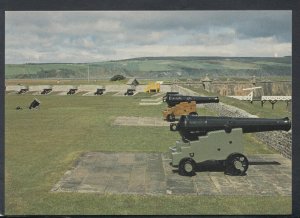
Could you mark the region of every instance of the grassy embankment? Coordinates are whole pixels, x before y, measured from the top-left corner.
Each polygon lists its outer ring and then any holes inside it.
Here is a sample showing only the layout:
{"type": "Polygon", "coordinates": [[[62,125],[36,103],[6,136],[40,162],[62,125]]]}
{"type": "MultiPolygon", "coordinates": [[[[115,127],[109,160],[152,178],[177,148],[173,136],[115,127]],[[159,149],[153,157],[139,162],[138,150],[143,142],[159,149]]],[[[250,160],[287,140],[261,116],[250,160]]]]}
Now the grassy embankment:
{"type": "MultiPolygon", "coordinates": [[[[107,194],[109,195],[74,193],[51,193],[50,190],[66,171],[71,168],[75,161],[82,152],[94,151],[165,152],[179,137],[178,133],[170,132],[168,127],[136,127],[112,126],[112,121],[118,116],[150,116],[161,117],[161,111],[167,106],[163,105],[155,106],[139,106],[140,99],[146,97],[146,94],[141,94],[131,97],[112,97],[110,93],[103,96],[92,97],[76,96],[38,96],[42,103],[40,110],[32,111],[26,109],[19,111],[14,109],[18,106],[27,107],[35,96],[29,95],[5,95],[5,200],[6,214],[142,214],[289,214],[291,210],[291,198],[279,196],[263,197],[245,196],[149,196],[107,194]]],[[[246,145],[246,154],[261,153],[273,153],[266,146],[257,142],[248,135],[246,145]]],[[[213,115],[213,112],[203,109],[199,109],[199,114],[213,115]]]]}
{"type": "Polygon", "coordinates": [[[200,88],[196,88],[192,86],[185,86],[188,88],[194,91],[195,91],[201,95],[210,96],[219,96],[220,101],[220,102],[237,107],[259,117],[270,118],[281,118],[288,117],[292,120],[292,112],[288,111],[287,107],[286,106],[286,102],[282,101],[278,101],[274,106],[273,110],[272,107],[271,103],[267,102],[265,102],[263,107],[261,107],[261,102],[259,101],[254,101],[252,104],[248,101],[240,101],[240,100],[224,96],[220,96],[218,94],[210,92],[205,91],[202,87],[200,88]]]}

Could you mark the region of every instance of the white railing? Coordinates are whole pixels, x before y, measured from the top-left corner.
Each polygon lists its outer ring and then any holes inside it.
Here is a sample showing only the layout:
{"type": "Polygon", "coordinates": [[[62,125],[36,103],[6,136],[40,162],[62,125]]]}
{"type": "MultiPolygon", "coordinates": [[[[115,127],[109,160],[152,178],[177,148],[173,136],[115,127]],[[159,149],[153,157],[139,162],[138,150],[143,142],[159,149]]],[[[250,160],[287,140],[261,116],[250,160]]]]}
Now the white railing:
{"type": "Polygon", "coordinates": [[[240,100],[247,101],[252,101],[252,96],[227,96],[233,98],[240,100]]]}
{"type": "Polygon", "coordinates": [[[279,101],[290,101],[292,98],[292,96],[262,96],[261,100],[264,101],[276,101],[274,100],[279,101]]]}

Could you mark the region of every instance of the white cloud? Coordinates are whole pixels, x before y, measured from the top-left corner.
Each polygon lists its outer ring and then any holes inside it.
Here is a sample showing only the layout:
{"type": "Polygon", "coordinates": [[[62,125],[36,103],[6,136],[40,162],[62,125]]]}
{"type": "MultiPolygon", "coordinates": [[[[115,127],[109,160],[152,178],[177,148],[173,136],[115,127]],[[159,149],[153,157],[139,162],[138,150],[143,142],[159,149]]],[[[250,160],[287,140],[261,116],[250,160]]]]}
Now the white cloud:
{"type": "Polygon", "coordinates": [[[6,12],[5,53],[6,63],[38,62],[84,62],[147,56],[273,56],[275,52],[280,56],[291,55],[291,11],[248,11],[244,12],[236,11],[141,11],[134,12],[118,11],[98,11],[82,12],[6,12]]]}

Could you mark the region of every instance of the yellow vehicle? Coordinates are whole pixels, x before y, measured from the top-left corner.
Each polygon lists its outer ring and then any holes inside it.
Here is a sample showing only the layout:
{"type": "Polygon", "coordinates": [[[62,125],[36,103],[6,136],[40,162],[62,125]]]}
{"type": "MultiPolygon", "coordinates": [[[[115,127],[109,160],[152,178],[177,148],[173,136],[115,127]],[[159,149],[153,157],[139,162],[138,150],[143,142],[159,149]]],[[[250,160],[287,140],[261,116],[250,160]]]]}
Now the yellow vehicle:
{"type": "Polygon", "coordinates": [[[154,82],[150,82],[152,83],[149,83],[145,90],[145,92],[150,93],[154,92],[156,93],[160,92],[160,83],[154,82]]]}
{"type": "Polygon", "coordinates": [[[167,109],[163,111],[163,117],[168,121],[174,121],[176,116],[187,115],[197,115],[196,104],[211,103],[216,103],[220,102],[218,97],[214,97],[194,96],[185,96],[178,94],[172,94],[170,91],[163,99],[168,105],[167,109]]]}
{"type": "Polygon", "coordinates": [[[163,116],[165,120],[170,121],[174,121],[176,117],[176,116],[187,115],[199,115],[197,114],[196,105],[196,101],[193,101],[189,102],[182,102],[172,107],[169,107],[163,111],[163,116]]]}

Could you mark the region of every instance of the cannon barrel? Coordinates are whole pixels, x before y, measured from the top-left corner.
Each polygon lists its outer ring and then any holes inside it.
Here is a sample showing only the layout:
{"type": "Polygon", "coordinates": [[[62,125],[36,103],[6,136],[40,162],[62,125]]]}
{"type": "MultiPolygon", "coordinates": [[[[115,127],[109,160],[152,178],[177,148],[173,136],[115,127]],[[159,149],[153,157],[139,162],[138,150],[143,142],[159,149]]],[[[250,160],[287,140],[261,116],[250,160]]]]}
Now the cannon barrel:
{"type": "Polygon", "coordinates": [[[203,136],[212,131],[224,130],[229,134],[233,128],[241,128],[244,133],[249,133],[258,132],[279,130],[283,130],[287,131],[291,129],[291,122],[288,117],[280,119],[256,118],[245,118],[225,117],[203,116],[194,116],[186,115],[182,116],[177,124],[171,124],[169,128],[173,131],[179,131],[180,135],[181,135],[183,140],[190,140],[188,141],[198,140],[198,136],[203,136]]]}
{"type": "Polygon", "coordinates": [[[163,102],[165,102],[167,97],[170,95],[179,95],[179,92],[167,92],[165,96],[163,96],[163,102]]]}
{"type": "Polygon", "coordinates": [[[197,96],[193,96],[175,95],[167,95],[165,99],[165,100],[170,108],[182,102],[190,102],[194,101],[197,103],[195,104],[208,103],[217,103],[219,102],[219,98],[217,97],[209,97],[197,96]]]}

